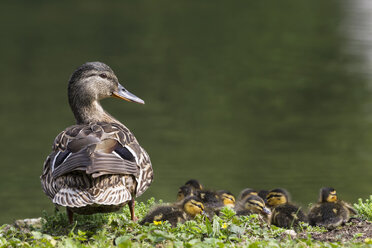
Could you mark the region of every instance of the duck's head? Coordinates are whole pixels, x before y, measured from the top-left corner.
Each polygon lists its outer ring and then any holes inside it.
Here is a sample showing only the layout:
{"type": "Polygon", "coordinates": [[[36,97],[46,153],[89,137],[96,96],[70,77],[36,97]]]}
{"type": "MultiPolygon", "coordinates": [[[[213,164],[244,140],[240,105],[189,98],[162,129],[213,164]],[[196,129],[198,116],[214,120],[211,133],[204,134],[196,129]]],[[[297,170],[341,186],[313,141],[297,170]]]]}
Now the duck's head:
{"type": "Polygon", "coordinates": [[[254,195],[249,195],[243,202],[243,206],[245,210],[249,210],[255,213],[259,213],[262,214],[267,215],[271,214],[271,212],[266,206],[265,208],[265,203],[263,199],[261,197],[254,195]]]}
{"type": "Polygon", "coordinates": [[[204,210],[204,206],[200,199],[198,197],[192,196],[186,198],[183,203],[183,208],[186,213],[191,216],[194,217],[199,214],[202,214],[204,210]]]}
{"type": "Polygon", "coordinates": [[[274,207],[278,205],[284,204],[288,202],[289,195],[287,191],[283,189],[274,189],[269,192],[266,197],[267,201],[267,205],[271,206],[269,207],[274,207]]]}
{"type": "Polygon", "coordinates": [[[194,194],[193,188],[190,186],[184,185],[180,187],[177,194],[177,201],[180,201],[186,198],[186,197],[193,196],[194,194]]]}
{"type": "Polygon", "coordinates": [[[323,187],[325,188],[321,188],[320,193],[320,202],[336,202],[338,200],[336,190],[334,188],[330,187],[323,187]]]}
{"type": "Polygon", "coordinates": [[[95,115],[93,114],[100,114],[93,111],[103,111],[98,102],[99,100],[110,97],[116,97],[131,102],[135,102],[144,104],[144,101],[128,91],[120,84],[117,77],[111,68],[106,64],[99,62],[88,62],[76,69],[69,80],[68,91],[69,102],[72,109],[78,122],[85,121],[80,119],[86,118],[85,114],[95,115]],[[91,111],[91,113],[84,113],[85,110],[87,112],[91,111]]]}
{"type": "Polygon", "coordinates": [[[239,195],[238,199],[241,200],[242,200],[251,195],[256,195],[258,194],[257,191],[251,188],[246,188],[242,190],[239,194],[239,195]]]}
{"type": "Polygon", "coordinates": [[[230,192],[226,190],[220,190],[216,192],[219,197],[222,201],[225,206],[235,207],[235,199],[234,195],[230,192]]]}
{"type": "Polygon", "coordinates": [[[196,190],[202,190],[203,188],[203,187],[199,181],[194,179],[192,179],[188,180],[185,184],[186,186],[190,186],[196,190]]]}

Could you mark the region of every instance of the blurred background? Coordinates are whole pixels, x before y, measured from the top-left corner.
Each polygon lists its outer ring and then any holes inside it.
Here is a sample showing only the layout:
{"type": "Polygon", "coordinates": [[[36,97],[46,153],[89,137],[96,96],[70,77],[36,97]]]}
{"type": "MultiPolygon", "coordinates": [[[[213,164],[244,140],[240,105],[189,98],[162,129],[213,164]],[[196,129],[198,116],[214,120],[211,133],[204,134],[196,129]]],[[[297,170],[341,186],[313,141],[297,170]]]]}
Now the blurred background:
{"type": "Polygon", "coordinates": [[[334,186],[342,199],[353,202],[372,194],[372,31],[372,5],[369,0],[259,1],[228,2],[224,1],[85,1],[2,1],[0,5],[0,76],[1,137],[0,150],[0,224],[18,219],[41,216],[43,210],[53,212],[53,205],[42,191],[39,179],[46,156],[50,153],[53,140],[60,131],[75,123],[67,99],[67,82],[72,72],[83,63],[89,61],[102,61],[111,66],[124,86],[130,91],[145,100],[145,106],[107,98],[102,103],[104,108],[129,128],[150,155],[155,173],[153,184],[138,200],[142,202],[152,196],[165,201],[174,201],[179,186],[192,177],[198,179],[208,188],[230,190],[237,195],[242,188],[270,189],[282,186],[290,191],[295,202],[304,206],[317,200],[319,188],[323,186],[334,186]]]}

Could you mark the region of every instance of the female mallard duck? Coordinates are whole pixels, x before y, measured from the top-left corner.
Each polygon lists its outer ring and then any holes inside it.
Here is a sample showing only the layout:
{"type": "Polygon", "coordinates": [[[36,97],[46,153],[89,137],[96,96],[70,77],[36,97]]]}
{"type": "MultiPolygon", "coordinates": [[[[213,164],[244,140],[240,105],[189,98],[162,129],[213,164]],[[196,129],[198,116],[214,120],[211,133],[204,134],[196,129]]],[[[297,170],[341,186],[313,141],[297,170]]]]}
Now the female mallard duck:
{"type": "Polygon", "coordinates": [[[288,199],[289,197],[288,193],[282,189],[275,189],[270,191],[267,195],[267,205],[272,209],[271,223],[279,227],[288,228],[296,227],[299,223],[301,221],[305,222],[307,218],[300,208],[290,203],[288,199]]]}
{"type": "Polygon", "coordinates": [[[338,200],[335,188],[325,187],[320,190],[319,202],[313,206],[311,208],[308,215],[309,220],[309,224],[312,225],[323,226],[329,229],[333,229],[342,224],[347,222],[350,218],[350,214],[356,214],[356,212],[348,203],[338,200]]]}
{"type": "Polygon", "coordinates": [[[67,128],[56,137],[53,145],[52,152],[45,161],[41,178],[42,188],[49,198],[58,206],[65,206],[71,224],[73,217],[73,213],[86,214],[117,211],[127,203],[131,213],[131,219],[135,221],[134,208],[134,197],[140,196],[151,184],[153,177],[153,171],[149,156],[139,144],[130,130],[102,109],[99,100],[110,97],[115,97],[132,102],[144,104],[144,101],[132,94],[123,87],[110,67],[100,62],[90,62],[82,65],[71,76],[68,87],[68,95],[69,103],[76,120],[77,124],[67,128]]]}
{"type": "Polygon", "coordinates": [[[198,197],[192,196],[186,198],[180,203],[176,203],[172,205],[165,205],[156,207],[152,210],[141,220],[140,224],[142,225],[146,223],[152,223],[158,221],[168,221],[172,226],[176,226],[178,222],[184,223],[187,220],[193,219],[196,215],[203,213],[204,208],[203,204],[198,197]]]}
{"type": "Polygon", "coordinates": [[[263,199],[260,197],[256,195],[251,195],[247,197],[237,205],[236,206],[234,210],[235,210],[237,215],[246,215],[257,214],[260,216],[268,223],[270,222],[270,218],[271,212],[266,206],[265,208],[265,203],[263,199]]]}

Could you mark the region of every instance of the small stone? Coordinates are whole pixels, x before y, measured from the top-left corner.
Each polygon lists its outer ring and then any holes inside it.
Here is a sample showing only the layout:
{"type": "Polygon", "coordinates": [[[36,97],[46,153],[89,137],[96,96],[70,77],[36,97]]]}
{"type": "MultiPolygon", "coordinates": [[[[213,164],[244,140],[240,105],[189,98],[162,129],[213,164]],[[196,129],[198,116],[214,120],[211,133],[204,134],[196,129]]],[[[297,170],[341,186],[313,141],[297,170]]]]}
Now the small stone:
{"type": "Polygon", "coordinates": [[[287,230],[283,232],[285,233],[284,234],[291,236],[293,238],[294,238],[298,235],[297,234],[294,230],[287,230]]]}
{"type": "Polygon", "coordinates": [[[44,219],[40,217],[38,218],[26,219],[20,220],[16,220],[14,224],[15,227],[18,228],[23,231],[28,232],[29,232],[31,228],[34,229],[39,229],[43,226],[42,225],[44,219]]]}

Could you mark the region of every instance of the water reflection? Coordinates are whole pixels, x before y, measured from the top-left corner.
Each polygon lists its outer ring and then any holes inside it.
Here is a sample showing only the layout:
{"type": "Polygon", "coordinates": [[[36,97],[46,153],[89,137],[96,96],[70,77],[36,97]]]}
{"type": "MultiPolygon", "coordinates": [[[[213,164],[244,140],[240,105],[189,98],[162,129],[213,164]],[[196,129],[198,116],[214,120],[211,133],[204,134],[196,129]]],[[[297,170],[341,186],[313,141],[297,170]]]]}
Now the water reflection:
{"type": "Polygon", "coordinates": [[[342,27],[342,31],[346,34],[345,50],[348,54],[352,55],[356,58],[355,64],[351,68],[353,71],[366,74],[371,79],[372,57],[372,2],[367,0],[348,0],[343,3],[344,16],[341,27],[342,27]]]}

